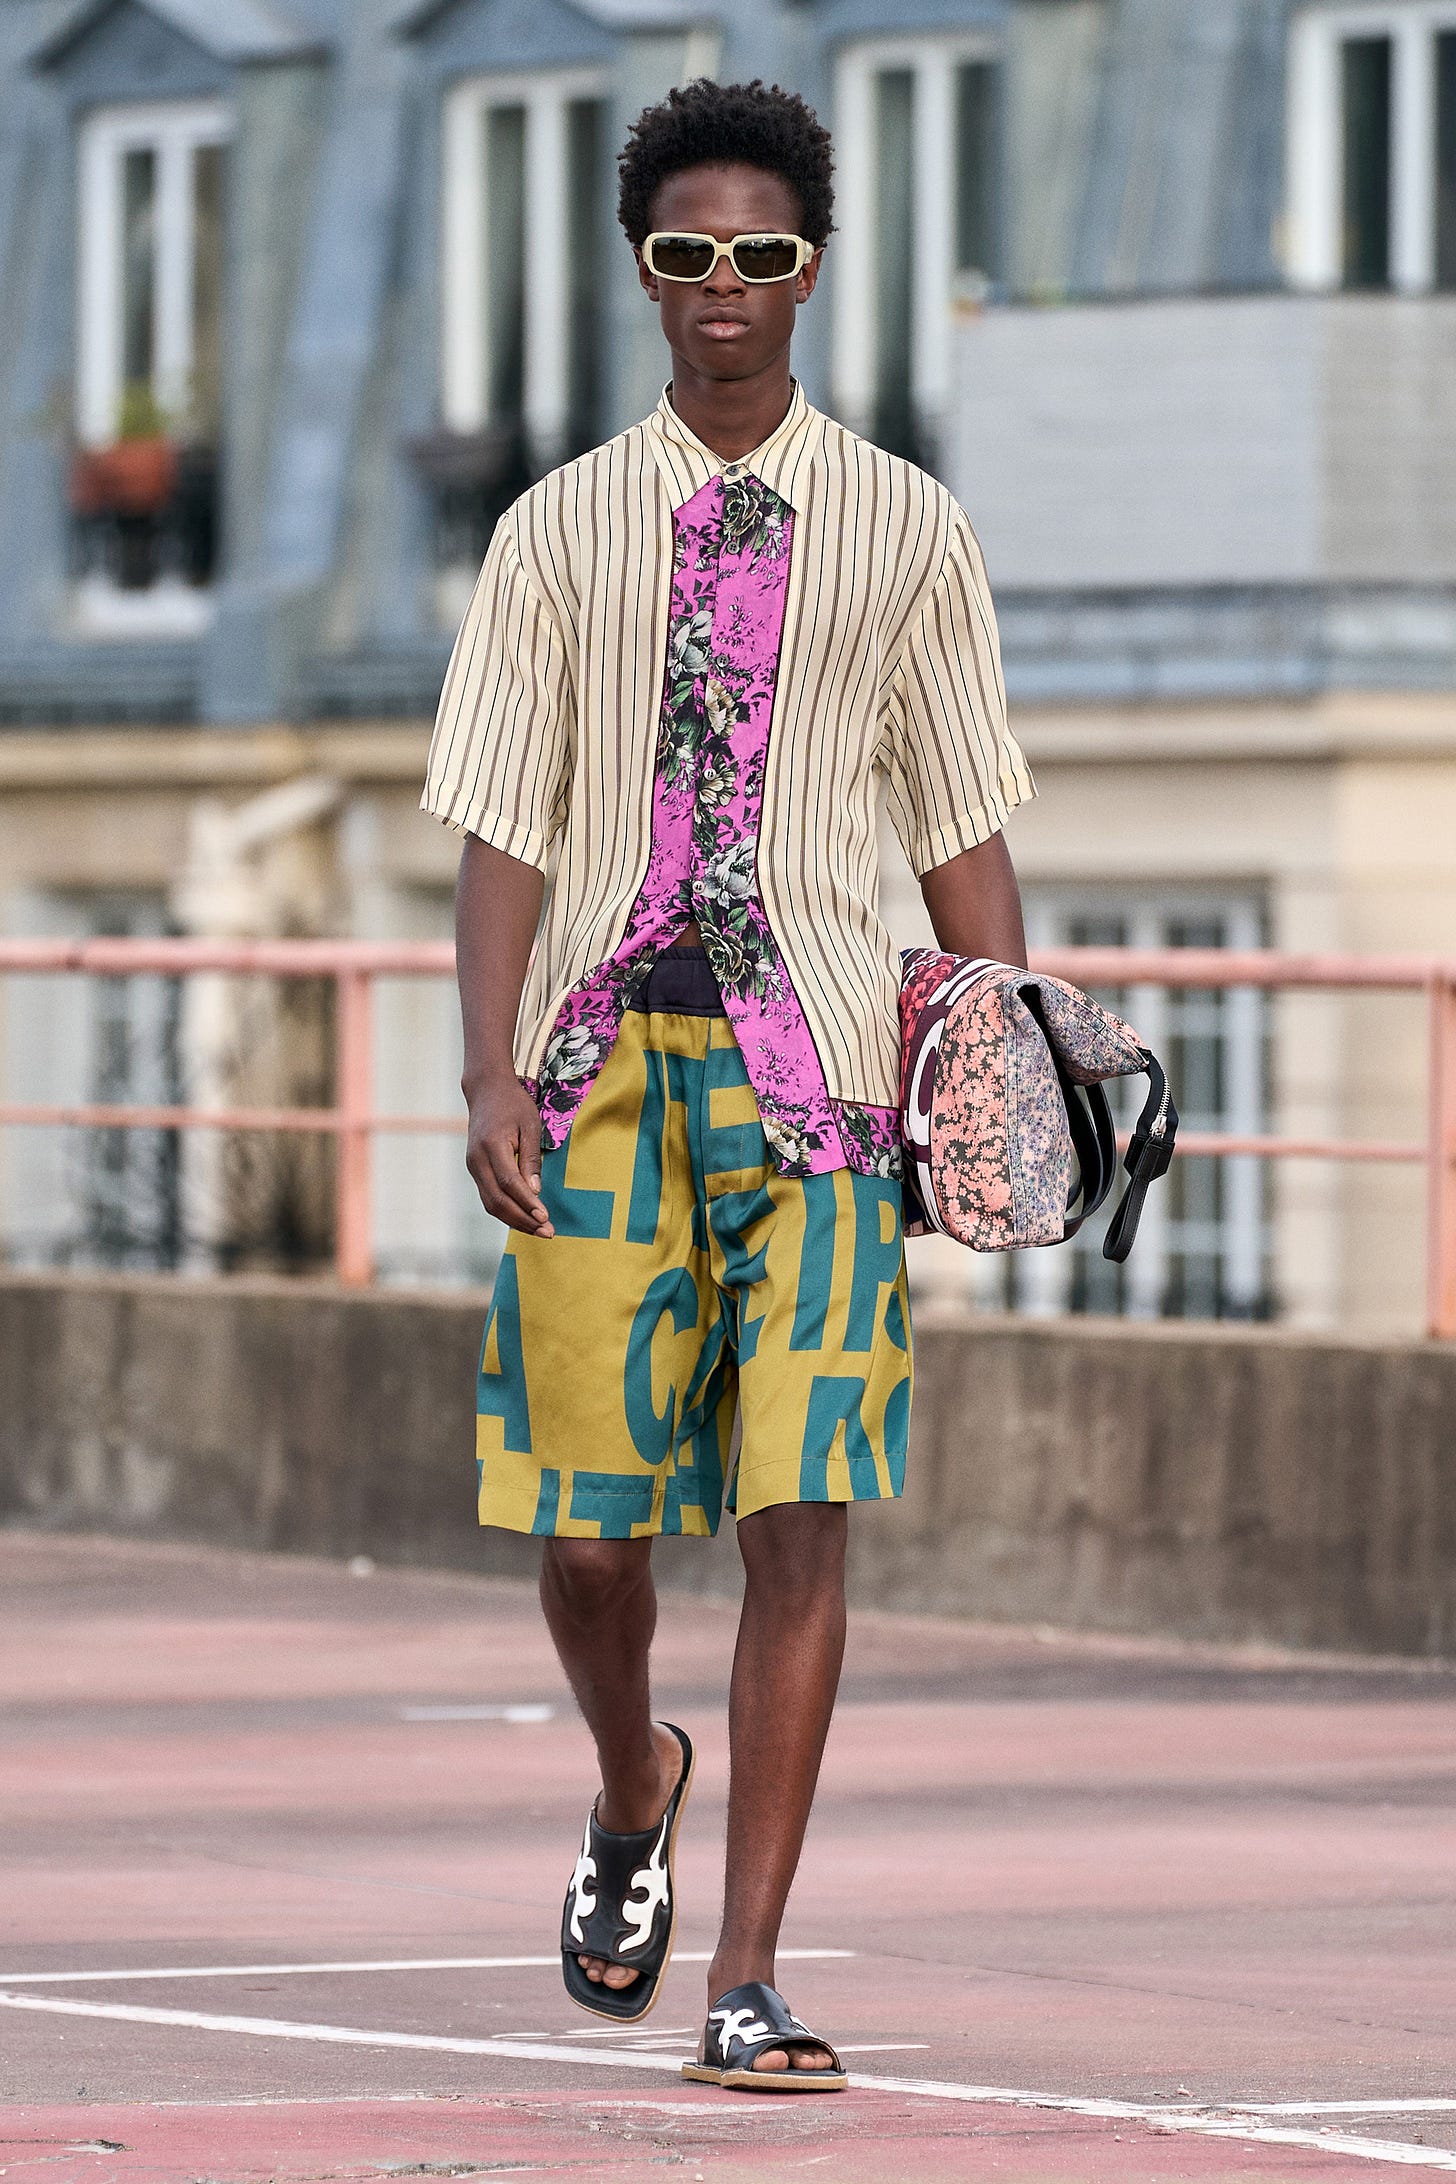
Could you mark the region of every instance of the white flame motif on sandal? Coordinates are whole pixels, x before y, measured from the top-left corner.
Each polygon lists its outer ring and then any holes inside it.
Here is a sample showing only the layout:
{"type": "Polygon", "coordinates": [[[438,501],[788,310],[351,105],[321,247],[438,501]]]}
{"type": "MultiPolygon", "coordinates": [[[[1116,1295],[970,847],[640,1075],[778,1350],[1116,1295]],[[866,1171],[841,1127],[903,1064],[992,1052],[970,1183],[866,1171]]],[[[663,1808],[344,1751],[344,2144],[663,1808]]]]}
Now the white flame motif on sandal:
{"type": "Polygon", "coordinates": [[[571,1880],[572,1902],[569,1924],[573,1938],[584,1945],[583,1916],[590,1917],[597,1907],[598,1899],[596,1893],[588,1889],[587,1884],[597,1878],[597,1864],[591,1853],[591,1820],[589,1816],[582,1846],[571,1880]]]}
{"type": "Polygon", "coordinates": [[[667,1906],[669,1894],[666,1854],[669,1818],[665,1812],[649,1860],[633,1874],[630,1888],[623,1900],[622,1909],[627,1924],[618,1946],[620,1954],[633,1953],[645,1947],[650,1938],[657,1909],[667,1906]]]}
{"type": "Polygon", "coordinates": [[[716,2022],[719,2027],[719,2046],[726,2059],[730,2048],[746,2045],[755,2040],[771,2036],[772,2030],[751,2008],[742,2007],[735,2009],[722,2008],[710,2010],[708,2014],[709,2022],[716,2022]]]}

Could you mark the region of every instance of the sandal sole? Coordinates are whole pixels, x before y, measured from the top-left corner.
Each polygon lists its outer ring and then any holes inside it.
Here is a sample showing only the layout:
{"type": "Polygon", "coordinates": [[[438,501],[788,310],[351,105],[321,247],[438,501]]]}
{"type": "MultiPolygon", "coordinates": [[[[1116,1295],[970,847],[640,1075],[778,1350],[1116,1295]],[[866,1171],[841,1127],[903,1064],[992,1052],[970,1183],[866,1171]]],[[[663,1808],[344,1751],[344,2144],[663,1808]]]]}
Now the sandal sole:
{"type": "Polygon", "coordinates": [[[815,2073],[802,2070],[775,2072],[737,2071],[724,2073],[716,2067],[693,2061],[682,2063],[681,2074],[685,2080],[711,2084],[726,2090],[741,2090],[796,2094],[803,2092],[828,2092],[846,2090],[848,2085],[847,2073],[831,2071],[815,2073]]]}
{"type": "Polygon", "coordinates": [[[723,2090],[763,2092],[795,2095],[799,2094],[824,2093],[846,2090],[848,2085],[847,2074],[833,2071],[816,2072],[792,2068],[788,2070],[759,2072],[750,2070],[723,2072],[717,2081],[723,2090]]]}
{"type": "Polygon", "coordinates": [[[676,1841],[696,1768],[696,1747],[691,1745],[684,1772],[674,1793],[678,1798],[678,1808],[669,1832],[666,1857],[672,1912],[662,1961],[655,1974],[655,1982],[649,1999],[641,2009],[633,2013],[601,2008],[582,1998],[567,1984],[568,1997],[585,2012],[617,2024],[635,2024],[644,2021],[660,2000],[664,1978],[670,1964],[674,1946],[678,1912],[674,1862],[676,1841]]]}

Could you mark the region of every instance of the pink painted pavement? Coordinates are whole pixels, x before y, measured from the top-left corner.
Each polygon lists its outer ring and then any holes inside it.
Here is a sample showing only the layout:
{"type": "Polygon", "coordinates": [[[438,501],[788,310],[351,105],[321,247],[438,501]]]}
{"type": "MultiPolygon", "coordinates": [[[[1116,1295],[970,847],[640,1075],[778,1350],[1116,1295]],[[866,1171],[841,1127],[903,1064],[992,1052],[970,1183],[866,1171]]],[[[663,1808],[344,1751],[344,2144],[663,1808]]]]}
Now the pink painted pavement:
{"type": "Polygon", "coordinates": [[[776,2101],[685,2086],[673,2073],[698,2024],[718,1889],[732,1606],[665,1596],[659,1642],[658,1709],[694,1730],[703,1760],[681,1841],[679,1954],[654,2017],[624,2034],[573,2011],[550,1964],[406,1969],[424,1958],[549,1957],[593,1769],[527,1588],[472,1578],[0,1532],[0,1992],[28,2005],[0,2007],[0,2176],[50,2183],[448,2174],[697,2178],[976,2179],[1361,2178],[1393,2167],[1455,2167],[1456,2031],[1456,1672],[1440,1666],[1340,1661],[860,1616],[786,1947],[859,1953],[784,1961],[780,1979],[798,2012],[848,2049],[857,2087],[844,2097],[776,2101]],[[962,2097],[986,2087],[1152,2112],[1112,2116],[962,2097]],[[442,1709],[526,1707],[526,1718],[442,1718],[442,1709]],[[1305,2111],[1253,2118],[1248,2104],[1283,2102],[1305,2111]]]}

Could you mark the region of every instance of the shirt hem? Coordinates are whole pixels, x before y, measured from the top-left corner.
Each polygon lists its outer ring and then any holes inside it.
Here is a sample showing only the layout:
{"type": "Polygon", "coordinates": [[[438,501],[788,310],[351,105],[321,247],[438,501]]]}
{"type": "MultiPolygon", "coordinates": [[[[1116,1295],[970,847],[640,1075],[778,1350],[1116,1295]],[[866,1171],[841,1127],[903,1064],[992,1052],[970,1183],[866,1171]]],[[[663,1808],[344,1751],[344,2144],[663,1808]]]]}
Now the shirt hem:
{"type": "Polygon", "coordinates": [[[910,860],[916,879],[923,878],[926,873],[965,851],[982,845],[1005,826],[1012,810],[1031,799],[1036,791],[1012,779],[1004,782],[996,795],[987,798],[976,810],[963,813],[934,833],[918,837],[912,847],[910,860]]]}
{"type": "Polygon", "coordinates": [[[469,834],[545,874],[550,854],[546,837],[538,830],[511,819],[506,815],[479,805],[460,806],[456,801],[432,797],[429,791],[421,798],[421,809],[433,815],[453,831],[469,834]]]}

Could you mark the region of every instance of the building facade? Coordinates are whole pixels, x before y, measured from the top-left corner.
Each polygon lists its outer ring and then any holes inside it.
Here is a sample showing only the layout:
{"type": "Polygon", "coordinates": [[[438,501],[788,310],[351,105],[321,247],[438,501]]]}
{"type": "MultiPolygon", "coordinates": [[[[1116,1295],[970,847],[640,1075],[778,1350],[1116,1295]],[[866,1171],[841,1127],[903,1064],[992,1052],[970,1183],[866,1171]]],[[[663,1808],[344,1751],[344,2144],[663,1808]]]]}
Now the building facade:
{"type": "MultiPolygon", "coordinates": [[[[795,354],[810,397],[946,478],[982,532],[1001,618],[1008,688],[1041,791],[1012,838],[1038,938],[1456,951],[1456,0],[743,0],[732,10],[635,0],[0,0],[0,922],[7,931],[448,933],[456,842],[416,810],[429,724],[451,638],[497,513],[534,476],[650,408],[666,372],[659,331],[614,218],[616,151],[639,108],[696,74],[794,84],[835,130],[839,221],[795,354]]],[[[1419,1315],[1421,1198],[1414,1170],[1182,1163],[1125,1277],[1083,1249],[996,1265],[920,1244],[921,1281],[1038,1309],[1091,1308],[1407,1326],[1419,1315]]],[[[309,1262],[327,1234],[329,1186],[316,1152],[180,1145],[164,1136],[9,1131],[0,1147],[0,1231],[12,1258],[158,1264],[309,1262]]],[[[204,1096],[240,1075],[295,1098],[328,1091],[322,997],[10,980],[0,1019],[0,1067],[11,1098],[204,1096]]],[[[1143,995],[1126,1004],[1171,1056],[1194,1125],[1419,1136],[1424,1086],[1420,1018],[1410,1003],[1143,995]]],[[[381,1260],[401,1279],[485,1273],[498,1247],[448,1140],[381,1146],[381,1260]]],[[[381,1103],[448,1107],[457,1074],[453,996],[404,985],[384,996],[381,1103]]],[[[892,919],[906,943],[927,936],[918,894],[885,830],[892,919]]]]}

